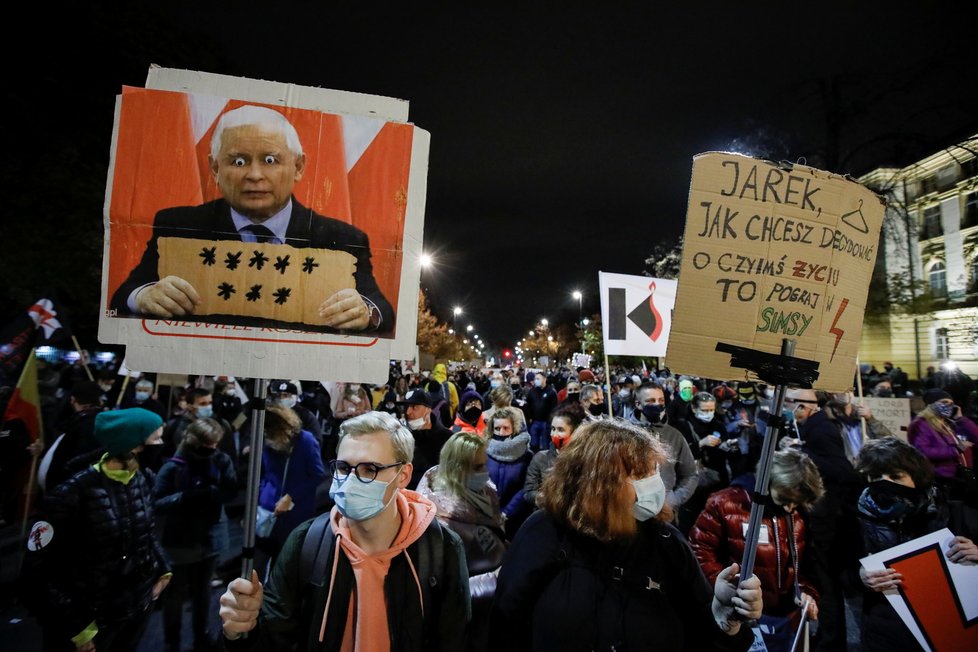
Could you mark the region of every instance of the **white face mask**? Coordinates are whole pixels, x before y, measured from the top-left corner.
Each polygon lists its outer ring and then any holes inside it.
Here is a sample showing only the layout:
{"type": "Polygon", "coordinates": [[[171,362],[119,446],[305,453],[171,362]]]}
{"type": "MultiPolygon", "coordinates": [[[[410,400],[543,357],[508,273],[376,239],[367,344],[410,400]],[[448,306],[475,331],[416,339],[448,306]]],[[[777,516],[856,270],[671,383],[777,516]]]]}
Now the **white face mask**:
{"type": "Polygon", "coordinates": [[[134,395],[135,400],[142,402],[147,400],[150,398],[151,392],[147,391],[136,391],[134,395]]]}
{"type": "Polygon", "coordinates": [[[407,425],[409,429],[416,430],[420,429],[424,426],[426,422],[425,418],[421,417],[423,418],[413,419],[408,421],[407,425]]]}
{"type": "Polygon", "coordinates": [[[542,379],[538,378],[535,378],[534,380],[534,384],[536,387],[540,387],[544,384],[543,383],[542,379]]]}
{"type": "Polygon", "coordinates": [[[707,423],[713,420],[715,412],[713,411],[694,410],[694,414],[697,419],[703,422],[707,423]]]}
{"type": "Polygon", "coordinates": [[[289,408],[293,408],[297,403],[297,396],[291,396],[284,398],[279,398],[278,402],[281,406],[289,408]]]}
{"type": "Polygon", "coordinates": [[[656,516],[665,504],[666,490],[660,474],[656,473],[651,476],[637,480],[631,480],[636,492],[636,501],[633,507],[633,512],[636,519],[640,521],[645,521],[656,516]]]}

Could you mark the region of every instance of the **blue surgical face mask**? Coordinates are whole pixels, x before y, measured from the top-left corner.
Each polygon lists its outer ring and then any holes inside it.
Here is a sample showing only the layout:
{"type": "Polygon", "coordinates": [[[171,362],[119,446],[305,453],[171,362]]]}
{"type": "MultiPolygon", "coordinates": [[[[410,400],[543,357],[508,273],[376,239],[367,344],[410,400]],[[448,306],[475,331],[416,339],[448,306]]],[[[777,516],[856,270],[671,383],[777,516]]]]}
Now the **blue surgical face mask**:
{"type": "Polygon", "coordinates": [[[198,418],[210,418],[213,414],[213,410],[212,406],[208,405],[206,406],[197,406],[195,409],[195,413],[198,418]]]}
{"type": "Polygon", "coordinates": [[[712,411],[698,410],[697,408],[694,412],[695,417],[702,422],[707,423],[711,422],[713,420],[715,412],[711,410],[712,411]]]}
{"type": "Polygon", "coordinates": [[[489,473],[487,472],[475,472],[470,474],[466,482],[467,487],[471,490],[478,492],[484,489],[490,477],[489,473]]]}
{"type": "Polygon", "coordinates": [[[354,521],[363,521],[373,518],[385,509],[396,496],[396,490],[388,502],[384,503],[384,494],[390,483],[377,480],[367,483],[362,482],[351,473],[342,481],[334,479],[330,488],[329,494],[342,515],[354,521]]]}
{"type": "Polygon", "coordinates": [[[656,473],[646,478],[631,481],[635,488],[636,500],[633,506],[633,514],[638,521],[645,521],[657,516],[665,503],[666,489],[660,474],[656,473]]]}
{"type": "Polygon", "coordinates": [[[945,403],[935,402],[930,405],[931,409],[940,416],[946,418],[950,418],[954,413],[956,405],[952,403],[945,403]]]}
{"type": "Polygon", "coordinates": [[[501,381],[494,379],[490,381],[490,385],[493,389],[497,388],[502,384],[501,381]]]}
{"type": "Polygon", "coordinates": [[[297,396],[291,396],[285,397],[281,397],[277,399],[278,404],[282,406],[290,409],[294,407],[297,403],[297,396]]]}
{"type": "Polygon", "coordinates": [[[143,402],[150,398],[151,392],[147,391],[135,391],[134,396],[136,401],[143,402]]]}

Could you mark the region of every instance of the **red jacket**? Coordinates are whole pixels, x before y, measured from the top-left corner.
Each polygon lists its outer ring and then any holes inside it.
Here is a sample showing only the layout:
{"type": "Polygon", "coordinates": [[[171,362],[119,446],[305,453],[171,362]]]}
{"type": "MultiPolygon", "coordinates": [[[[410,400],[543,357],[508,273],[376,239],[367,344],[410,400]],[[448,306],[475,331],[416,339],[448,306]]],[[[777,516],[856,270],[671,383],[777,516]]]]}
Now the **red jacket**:
{"type": "MultiPolygon", "coordinates": [[[[762,582],[764,612],[771,615],[784,616],[797,609],[794,600],[794,577],[798,567],[800,590],[818,600],[818,594],[806,578],[802,564],[805,560],[805,522],[798,512],[790,514],[784,513],[773,518],[766,516],[762,519],[763,527],[756,554],[754,572],[762,582]],[[792,564],[787,533],[790,518],[799,565],[792,564]],[[765,528],[767,533],[765,544],[765,528]]],[[[748,490],[738,483],[711,495],[689,534],[689,541],[704,573],[712,585],[721,571],[732,563],[740,563],[744,552],[746,531],[749,521],[751,503],[748,490]]]]}

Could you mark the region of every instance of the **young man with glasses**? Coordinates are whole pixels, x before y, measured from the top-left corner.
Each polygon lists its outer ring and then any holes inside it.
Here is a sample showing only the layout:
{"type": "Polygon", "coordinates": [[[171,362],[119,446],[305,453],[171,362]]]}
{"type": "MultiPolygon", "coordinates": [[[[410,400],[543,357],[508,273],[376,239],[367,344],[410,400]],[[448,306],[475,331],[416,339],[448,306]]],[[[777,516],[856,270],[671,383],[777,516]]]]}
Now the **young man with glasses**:
{"type": "Polygon", "coordinates": [[[265,586],[253,580],[235,579],[221,599],[221,616],[228,650],[271,649],[336,649],[362,651],[386,650],[462,650],[471,608],[465,556],[458,536],[438,523],[434,503],[406,488],[411,477],[414,438],[390,413],[371,412],[342,422],[336,459],[328,466],[333,479],[330,494],[337,504],[330,513],[326,535],[313,552],[315,564],[310,568],[306,533],[316,524],[312,520],[295,529],[280,554],[265,586]],[[329,555],[315,554],[328,549],[329,555]]]}

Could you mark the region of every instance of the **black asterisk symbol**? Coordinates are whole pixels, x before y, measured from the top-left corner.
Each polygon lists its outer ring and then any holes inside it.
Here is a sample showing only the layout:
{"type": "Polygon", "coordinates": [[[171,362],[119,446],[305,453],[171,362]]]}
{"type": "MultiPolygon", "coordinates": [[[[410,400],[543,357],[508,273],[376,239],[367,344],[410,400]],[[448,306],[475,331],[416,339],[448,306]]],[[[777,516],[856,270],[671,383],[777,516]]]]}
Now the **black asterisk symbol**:
{"type": "Polygon", "coordinates": [[[267,256],[256,250],[253,254],[249,261],[249,267],[255,267],[259,270],[261,270],[266,262],[269,260],[267,256]]]}
{"type": "Polygon", "coordinates": [[[205,266],[213,266],[216,262],[216,258],[215,254],[216,250],[216,247],[207,248],[203,247],[199,256],[203,259],[202,261],[205,266]]]}
{"type": "Polygon", "coordinates": [[[262,285],[256,284],[250,288],[250,289],[246,294],[246,299],[250,302],[255,302],[261,298],[261,293],[262,285]]]}
{"type": "Polygon", "coordinates": [[[238,267],[242,254],[241,250],[240,252],[234,253],[228,252],[226,256],[225,265],[230,270],[234,270],[238,267]]]}
{"type": "Polygon", "coordinates": [[[280,273],[284,274],[287,268],[290,264],[290,255],[283,256],[285,257],[276,256],[276,262],[274,266],[280,273]]]}
{"type": "Polygon", "coordinates": [[[283,287],[278,289],[274,294],[276,304],[285,304],[289,298],[292,289],[283,287]]]}
{"type": "Polygon", "coordinates": [[[303,264],[302,271],[311,274],[315,268],[320,265],[314,261],[316,260],[312,257],[305,257],[303,264]]]}
{"type": "Polygon", "coordinates": [[[218,291],[219,296],[225,300],[229,300],[232,294],[236,292],[234,286],[224,281],[218,288],[219,292],[218,291]]]}

